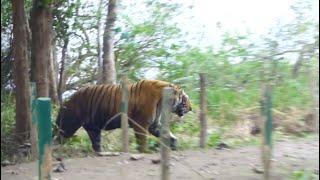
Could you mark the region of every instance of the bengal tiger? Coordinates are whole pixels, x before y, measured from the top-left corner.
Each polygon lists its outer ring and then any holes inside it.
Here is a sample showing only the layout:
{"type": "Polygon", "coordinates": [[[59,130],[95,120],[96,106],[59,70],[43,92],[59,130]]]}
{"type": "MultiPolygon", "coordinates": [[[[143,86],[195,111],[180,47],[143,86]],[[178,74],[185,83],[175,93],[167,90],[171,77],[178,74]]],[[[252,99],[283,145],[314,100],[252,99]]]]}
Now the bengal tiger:
{"type": "MultiPolygon", "coordinates": [[[[63,104],[59,111],[55,126],[59,128],[59,135],[65,138],[71,137],[81,126],[85,129],[91,140],[93,150],[96,152],[101,152],[101,130],[112,130],[121,127],[121,119],[119,113],[122,90],[120,85],[91,85],[80,89],[70,97],[70,99],[63,104]]],[[[171,84],[167,82],[158,80],[141,80],[141,81],[134,83],[128,85],[129,94],[128,107],[128,117],[136,123],[129,121],[129,126],[133,128],[134,130],[138,146],[138,151],[143,152],[147,152],[145,130],[148,130],[153,136],[160,137],[160,121],[162,93],[163,88],[171,86],[174,91],[174,101],[171,108],[172,112],[176,114],[180,117],[192,110],[189,98],[183,90],[179,86],[171,84]]],[[[170,146],[174,151],[177,147],[177,139],[170,131],[170,146]]]]}

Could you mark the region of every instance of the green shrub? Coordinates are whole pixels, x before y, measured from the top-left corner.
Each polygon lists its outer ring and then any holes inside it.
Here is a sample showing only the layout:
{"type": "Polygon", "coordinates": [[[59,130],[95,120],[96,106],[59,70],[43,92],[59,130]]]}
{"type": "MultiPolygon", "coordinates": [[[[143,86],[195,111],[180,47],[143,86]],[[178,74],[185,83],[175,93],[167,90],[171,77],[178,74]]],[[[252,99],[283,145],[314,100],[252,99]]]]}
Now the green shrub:
{"type": "Polygon", "coordinates": [[[14,98],[12,94],[2,94],[1,97],[1,160],[10,159],[12,155],[16,152],[17,146],[17,145],[14,138],[15,120],[15,103],[14,98]]]}
{"type": "Polygon", "coordinates": [[[314,180],[319,179],[319,177],[311,171],[307,170],[296,170],[298,171],[294,171],[291,176],[290,179],[293,180],[314,180]]]}
{"type": "Polygon", "coordinates": [[[213,133],[209,136],[207,143],[208,147],[214,147],[220,142],[221,138],[221,134],[219,133],[215,133],[217,132],[213,133]]]}

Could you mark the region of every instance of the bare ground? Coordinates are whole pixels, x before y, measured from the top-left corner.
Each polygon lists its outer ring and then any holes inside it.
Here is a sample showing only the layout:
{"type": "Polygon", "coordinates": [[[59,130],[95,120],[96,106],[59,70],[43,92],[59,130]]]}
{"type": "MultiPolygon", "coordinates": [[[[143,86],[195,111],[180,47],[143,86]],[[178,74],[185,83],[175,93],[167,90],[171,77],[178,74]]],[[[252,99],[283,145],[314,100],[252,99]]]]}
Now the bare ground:
{"type": "MultiPolygon", "coordinates": [[[[260,147],[254,146],[250,146],[228,150],[218,150],[214,149],[181,151],[171,153],[171,158],[170,175],[171,179],[185,180],[218,179],[227,179],[248,180],[263,179],[262,174],[254,172],[253,168],[262,169],[260,147]]],[[[107,157],[91,157],[65,160],[66,171],[61,173],[52,173],[53,179],[60,180],[70,180],[74,179],[79,180],[103,180],[107,179],[118,180],[147,180],[160,179],[160,164],[153,164],[150,160],[159,158],[159,154],[144,154],[142,159],[131,161],[126,153],[119,156],[107,157]]],[[[318,174],[319,172],[319,138],[311,138],[313,139],[285,140],[279,141],[275,143],[273,151],[272,170],[272,179],[289,179],[293,171],[300,170],[307,170],[318,174]]],[[[1,179],[8,180],[32,180],[37,179],[37,167],[35,162],[11,166],[1,167],[1,179]]],[[[320,175],[317,175],[318,180],[320,175]]]]}

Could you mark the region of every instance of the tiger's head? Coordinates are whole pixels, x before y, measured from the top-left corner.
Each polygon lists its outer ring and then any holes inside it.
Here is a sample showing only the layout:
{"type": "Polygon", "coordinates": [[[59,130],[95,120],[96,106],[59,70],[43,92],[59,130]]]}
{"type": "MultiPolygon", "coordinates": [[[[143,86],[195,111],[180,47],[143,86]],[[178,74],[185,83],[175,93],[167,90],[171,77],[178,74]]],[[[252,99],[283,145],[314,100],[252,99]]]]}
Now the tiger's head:
{"type": "Polygon", "coordinates": [[[191,103],[187,94],[182,90],[180,86],[174,86],[174,100],[172,112],[179,116],[179,117],[183,117],[184,115],[190,111],[192,111],[191,103]]]}

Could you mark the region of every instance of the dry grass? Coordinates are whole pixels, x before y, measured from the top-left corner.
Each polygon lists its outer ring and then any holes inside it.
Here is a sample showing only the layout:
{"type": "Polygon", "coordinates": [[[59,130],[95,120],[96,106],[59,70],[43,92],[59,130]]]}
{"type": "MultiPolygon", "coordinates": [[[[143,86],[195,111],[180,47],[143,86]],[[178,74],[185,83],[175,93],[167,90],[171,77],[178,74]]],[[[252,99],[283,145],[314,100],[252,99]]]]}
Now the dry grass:
{"type": "MultiPolygon", "coordinates": [[[[313,118],[312,114],[307,111],[299,109],[294,108],[290,108],[285,111],[280,111],[276,109],[273,109],[273,127],[277,130],[281,131],[286,134],[297,135],[308,132],[312,132],[312,124],[313,118]]],[[[252,108],[247,110],[239,111],[238,119],[235,124],[231,126],[224,136],[227,138],[242,137],[248,137],[252,136],[252,130],[255,128],[261,131],[263,123],[263,118],[258,110],[260,110],[252,108]]]]}

